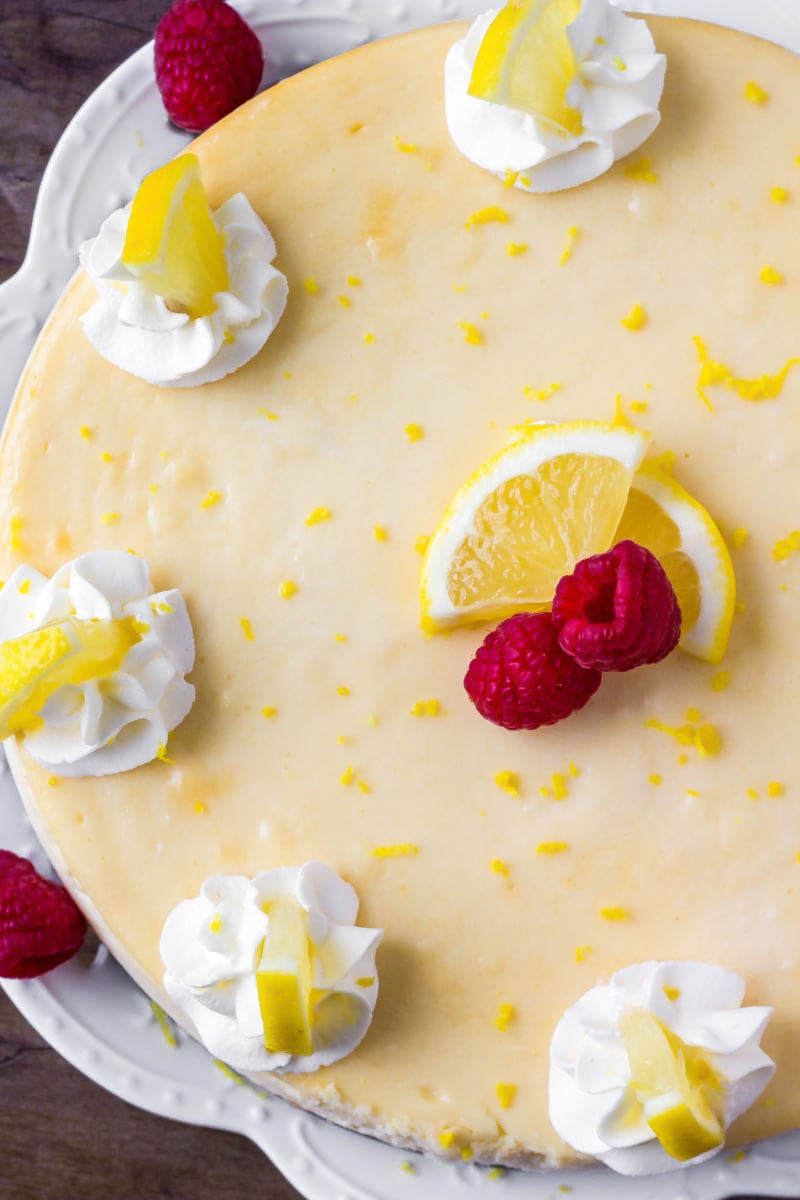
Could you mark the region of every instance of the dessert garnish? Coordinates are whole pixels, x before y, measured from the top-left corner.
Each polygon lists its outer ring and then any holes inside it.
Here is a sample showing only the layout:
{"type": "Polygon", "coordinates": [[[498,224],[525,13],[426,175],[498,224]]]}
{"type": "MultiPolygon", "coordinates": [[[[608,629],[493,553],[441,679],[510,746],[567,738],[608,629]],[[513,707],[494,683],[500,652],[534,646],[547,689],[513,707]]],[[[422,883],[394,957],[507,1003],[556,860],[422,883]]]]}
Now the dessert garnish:
{"type": "Polygon", "coordinates": [[[756,1101],[774,1073],[774,1062],[758,1047],[773,1010],[766,1007],[742,1007],[746,983],[737,975],[722,967],[690,962],[653,962],[623,968],[608,983],[590,989],[560,1020],[551,1043],[550,1118],[558,1134],[578,1152],[593,1156],[624,1175],[653,1174],[671,1170],[679,1163],[693,1163],[714,1155],[724,1144],[727,1127],[756,1101]]]}
{"type": "Polygon", "coordinates": [[[264,56],[257,34],[225,0],[177,0],[158,23],[155,33],[154,50],[156,81],[167,113],[175,124],[191,133],[200,133],[255,95],[260,85],[264,68],[264,56]]]}
{"type": "Polygon", "coordinates": [[[606,172],[616,160],[636,150],[657,127],[666,65],[665,56],[658,54],[646,23],[624,15],[607,0],[510,0],[502,9],[485,12],[450,50],[445,66],[445,104],[449,132],[459,150],[469,159],[515,187],[534,192],[550,192],[582,184],[606,172]]]}
{"type": "Polygon", "coordinates": [[[79,951],[87,931],[86,920],[64,887],[41,876],[30,861],[7,850],[0,849],[0,977],[19,979],[30,978],[42,975],[70,959],[79,951]]]}
{"type": "Polygon", "coordinates": [[[215,876],[203,883],[198,897],[181,902],[166,920],[159,945],[165,967],[164,986],[177,1008],[189,1018],[203,1044],[216,1057],[242,1071],[313,1072],[350,1054],[366,1035],[378,995],[375,955],[383,931],[355,926],[359,904],[355,891],[326,864],[310,862],[301,867],[277,868],[248,879],[242,876],[215,876]]]}
{"type": "Polygon", "coordinates": [[[50,580],[26,565],[18,567],[0,591],[0,738],[21,734],[27,753],[56,776],[97,776],[129,770],[160,756],[172,730],[185,718],[194,701],[194,688],[184,679],[194,664],[194,640],[185,604],[179,590],[153,592],[147,563],[136,555],[119,551],[101,551],[85,555],[62,566],[50,580]]]}
{"type": "Polygon", "coordinates": [[[116,366],[153,384],[164,386],[194,386],[218,380],[243,366],[261,350],[283,314],[288,293],[287,279],[271,264],[277,252],[271,234],[242,194],[234,195],[213,213],[210,208],[195,154],[186,153],[144,178],[131,205],[112,213],[104,222],[97,237],[81,246],[80,261],[100,294],[98,302],[82,317],[84,332],[101,355],[116,366]]]}

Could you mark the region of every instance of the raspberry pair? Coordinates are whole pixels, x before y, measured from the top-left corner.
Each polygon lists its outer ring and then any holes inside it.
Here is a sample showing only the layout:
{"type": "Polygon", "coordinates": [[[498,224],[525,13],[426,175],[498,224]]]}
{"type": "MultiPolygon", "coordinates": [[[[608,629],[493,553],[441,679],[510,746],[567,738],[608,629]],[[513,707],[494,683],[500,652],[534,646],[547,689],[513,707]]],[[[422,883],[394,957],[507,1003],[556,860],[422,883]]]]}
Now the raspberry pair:
{"type": "Polygon", "coordinates": [[[469,696],[483,717],[508,729],[533,729],[556,723],[582,708],[598,689],[605,671],[626,671],[664,659],[677,645],[681,634],[681,611],[674,591],[661,564],[651,552],[631,541],[622,541],[608,552],[582,560],[557,586],[551,613],[519,614],[505,620],[489,634],[471,662],[463,684],[469,696]]]}

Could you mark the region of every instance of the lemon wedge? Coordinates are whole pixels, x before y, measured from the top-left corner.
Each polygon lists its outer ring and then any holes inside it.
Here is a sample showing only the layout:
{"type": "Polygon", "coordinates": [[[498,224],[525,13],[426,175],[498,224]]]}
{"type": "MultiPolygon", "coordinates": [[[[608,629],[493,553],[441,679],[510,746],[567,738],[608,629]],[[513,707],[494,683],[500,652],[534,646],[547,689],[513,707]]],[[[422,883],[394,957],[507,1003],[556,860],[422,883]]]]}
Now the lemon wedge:
{"type": "Polygon", "coordinates": [[[256,976],[265,1045],[269,1052],[308,1056],[312,1051],[311,1020],[312,983],[310,953],[305,911],[294,900],[280,897],[271,904],[268,911],[269,927],[263,946],[256,976]]]}
{"type": "Polygon", "coordinates": [[[422,628],[431,633],[455,625],[502,618],[515,613],[550,608],[559,578],[571,572],[579,560],[610,547],[627,501],[632,478],[646,451],[650,435],[632,428],[596,422],[576,422],[532,427],[525,439],[518,440],[484,464],[457,492],[428,546],[421,575],[422,628]]]}
{"type": "Polygon", "coordinates": [[[576,135],[582,131],[582,114],[567,103],[567,91],[578,70],[578,64],[566,31],[578,14],[582,0],[509,0],[490,24],[478,51],[468,89],[470,95],[530,113],[565,134],[576,135]]]}
{"type": "Polygon", "coordinates": [[[32,731],[40,722],[39,713],[49,698],[61,687],[78,684],[109,675],[119,669],[128,651],[139,639],[131,620],[87,621],[71,618],[30,632],[0,644],[0,738],[32,731]]]}
{"type": "Polygon", "coordinates": [[[642,1105],[645,1119],[666,1152],[674,1159],[685,1162],[717,1148],[724,1143],[724,1128],[719,1114],[721,1093],[720,1082],[705,1052],[696,1047],[690,1047],[663,1026],[656,1016],[648,1010],[634,1010],[623,1016],[620,1027],[628,1055],[632,1078],[631,1086],[642,1105]]]}
{"type": "Polygon", "coordinates": [[[215,294],[229,289],[229,278],[224,250],[224,236],[215,226],[201,178],[198,159],[193,154],[184,154],[147,176],[141,184],[133,200],[122,255],[122,264],[148,288],[165,299],[176,311],[185,311],[193,318],[209,315],[216,307],[215,294]]]}
{"type": "Polygon", "coordinates": [[[615,541],[629,538],[650,550],[659,558],[676,592],[683,617],[680,648],[709,663],[719,663],[727,647],[735,606],[736,586],[732,561],[723,537],[705,508],[666,472],[653,463],[645,462],[635,476],[615,541]]]}

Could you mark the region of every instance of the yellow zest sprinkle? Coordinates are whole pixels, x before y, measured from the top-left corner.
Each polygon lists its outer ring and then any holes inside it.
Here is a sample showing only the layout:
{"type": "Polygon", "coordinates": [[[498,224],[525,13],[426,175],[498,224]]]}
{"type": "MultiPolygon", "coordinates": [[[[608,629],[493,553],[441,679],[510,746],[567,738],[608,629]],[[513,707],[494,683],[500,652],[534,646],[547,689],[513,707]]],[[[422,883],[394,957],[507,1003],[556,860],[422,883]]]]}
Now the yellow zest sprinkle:
{"type": "Polygon", "coordinates": [[[568,766],[568,774],[573,777],[578,777],[580,774],[580,770],[574,762],[570,762],[568,766]]]}
{"type": "Polygon", "coordinates": [[[509,1003],[502,1003],[499,1007],[497,1015],[494,1020],[495,1027],[502,1032],[506,1032],[516,1013],[515,1007],[509,1003]]]}
{"type": "Polygon", "coordinates": [[[496,1166],[491,1168],[487,1173],[487,1180],[496,1181],[504,1177],[505,1173],[505,1169],[502,1167],[496,1166]]]}
{"type": "Polygon", "coordinates": [[[382,543],[387,541],[389,535],[386,527],[378,524],[374,525],[374,534],[375,540],[382,543]]]}
{"type": "Polygon", "coordinates": [[[485,208],[477,211],[468,218],[465,224],[465,228],[469,229],[475,226],[482,225],[494,222],[503,223],[508,223],[509,219],[508,213],[503,209],[497,206],[489,206],[485,208]]]}
{"type": "Polygon", "coordinates": [[[277,715],[278,711],[276,706],[269,705],[262,708],[261,711],[263,717],[267,719],[273,718],[277,715]]]}
{"type": "Polygon", "coordinates": [[[347,282],[348,286],[354,287],[358,287],[362,286],[362,278],[352,274],[347,276],[347,282]]]}
{"type": "Polygon", "coordinates": [[[520,783],[518,775],[514,772],[507,770],[503,770],[495,774],[494,779],[495,784],[501,789],[513,797],[519,797],[520,783]]]}
{"type": "Polygon", "coordinates": [[[775,186],[770,189],[770,197],[773,202],[777,204],[785,204],[789,198],[789,192],[785,187],[779,186],[775,186]]]}
{"type": "Polygon", "coordinates": [[[744,90],[744,98],[749,102],[755,104],[761,104],[769,99],[769,94],[761,87],[756,82],[751,80],[746,83],[744,90]]]}
{"type": "Polygon", "coordinates": [[[400,1169],[408,1174],[415,1175],[416,1173],[416,1169],[412,1163],[408,1160],[401,1163],[400,1169]]]}
{"type": "Polygon", "coordinates": [[[760,270],[759,275],[760,281],[768,285],[773,286],[783,283],[783,274],[771,265],[764,265],[760,270]]]}
{"type": "Polygon", "coordinates": [[[371,976],[369,977],[361,977],[356,980],[357,986],[364,988],[368,988],[373,986],[375,982],[375,976],[371,976]]]}
{"type": "Polygon", "coordinates": [[[623,72],[627,70],[627,64],[616,54],[612,59],[613,64],[618,71],[623,72]]]}
{"type": "Polygon", "coordinates": [[[450,1130],[443,1130],[438,1136],[438,1140],[443,1149],[450,1149],[453,1145],[455,1138],[455,1134],[450,1130]]]}
{"type": "Polygon", "coordinates": [[[627,910],[619,906],[607,906],[600,909],[600,916],[605,920],[612,922],[617,922],[626,920],[628,916],[627,910]]]}
{"type": "Polygon", "coordinates": [[[750,799],[756,800],[759,798],[759,794],[757,790],[753,788],[749,788],[745,790],[747,795],[750,799]]]}
{"type": "Polygon", "coordinates": [[[337,687],[337,693],[341,696],[346,697],[351,694],[351,689],[344,685],[340,685],[342,686],[337,687]]]}
{"type": "Polygon", "coordinates": [[[174,609],[171,605],[164,601],[151,601],[151,610],[154,616],[160,614],[168,615],[174,612],[174,609]]]}
{"type": "Polygon", "coordinates": [[[20,585],[18,589],[19,594],[25,594],[29,593],[30,589],[30,579],[25,579],[20,585]]]}
{"type": "Polygon", "coordinates": [[[236,340],[235,334],[230,330],[226,329],[223,333],[223,342],[226,344],[235,344],[236,340]]]}
{"type": "Polygon", "coordinates": [[[299,590],[299,585],[295,582],[291,580],[284,580],[279,584],[278,591],[280,597],[284,599],[291,599],[299,590]]]}
{"type": "Polygon", "coordinates": [[[255,641],[255,636],[250,618],[240,616],[239,621],[242,632],[245,638],[249,641],[255,641]]]}
{"type": "Polygon", "coordinates": [[[371,790],[370,786],[366,782],[362,780],[357,780],[357,786],[360,791],[365,794],[370,794],[371,790]]]}
{"type": "Polygon", "coordinates": [[[480,345],[483,339],[482,335],[476,326],[470,322],[463,321],[458,323],[459,327],[464,331],[466,342],[471,345],[480,345]]]}
{"type": "Polygon", "coordinates": [[[368,718],[368,725],[372,728],[377,728],[379,725],[379,719],[377,714],[372,713],[368,718]]]}
{"type": "Polygon", "coordinates": [[[221,931],[223,926],[222,918],[220,914],[216,913],[209,925],[209,931],[213,933],[217,933],[221,931]]]}
{"type": "Polygon", "coordinates": [[[167,746],[163,743],[159,743],[158,746],[156,756],[158,760],[170,765],[174,765],[174,759],[169,758],[167,755],[167,746]]]}
{"type": "Polygon", "coordinates": [[[686,789],[686,795],[692,798],[697,798],[700,796],[700,792],[694,789],[686,789]]]}
{"type": "Polygon", "coordinates": [[[262,407],[257,409],[258,415],[262,416],[269,420],[274,421],[279,420],[279,414],[269,411],[262,407]]]}
{"type": "Polygon", "coordinates": [[[567,778],[564,774],[552,773],[552,790],[553,798],[558,801],[565,799],[568,795],[568,789],[567,778]]]}
{"type": "Polygon", "coordinates": [[[48,786],[54,787],[58,786],[59,782],[58,777],[51,775],[47,781],[48,786]]]}
{"type": "Polygon", "coordinates": [[[396,147],[401,153],[410,154],[419,154],[419,147],[415,144],[402,141],[398,135],[395,135],[394,142],[396,147]]]}
{"type": "Polygon", "coordinates": [[[693,338],[700,362],[700,371],[696,387],[698,395],[711,410],[712,406],[704,389],[712,385],[723,385],[744,399],[757,402],[778,397],[781,393],[789,372],[800,361],[797,357],[789,359],[778,373],[774,375],[763,374],[751,379],[736,377],[728,366],[723,363],[710,359],[706,345],[702,337],[697,336],[693,338]]]}
{"type": "Polygon", "coordinates": [[[363,340],[365,344],[369,345],[375,342],[375,336],[372,332],[368,332],[364,334],[363,340]]]}
{"type": "Polygon", "coordinates": [[[662,988],[663,993],[670,1002],[676,1002],[681,996],[681,990],[676,987],[668,985],[663,985],[662,988]]]}
{"type": "Polygon", "coordinates": [[[419,555],[424,555],[430,542],[430,536],[426,535],[421,535],[416,538],[414,545],[415,550],[419,555]]]}
{"type": "Polygon", "coordinates": [[[743,614],[746,610],[746,606],[745,601],[737,600],[735,606],[735,612],[738,614],[743,614]]]}
{"type": "Polygon", "coordinates": [[[519,181],[525,188],[529,188],[532,186],[532,182],[529,176],[521,175],[519,181]]]}
{"type": "Polygon", "coordinates": [[[503,1109],[509,1109],[515,1098],[518,1089],[517,1085],[501,1082],[496,1085],[495,1093],[503,1109]]]}
{"type": "Polygon", "coordinates": [[[707,723],[702,725],[695,732],[694,739],[695,745],[701,757],[706,758],[715,756],[720,752],[721,746],[721,740],[718,732],[713,725],[707,723]]]}
{"type": "Polygon", "coordinates": [[[119,513],[115,512],[103,512],[100,517],[102,524],[109,526],[115,523],[119,520],[119,513]]]}
{"type": "Polygon", "coordinates": [[[309,294],[314,295],[319,293],[320,289],[314,277],[310,275],[303,283],[303,287],[309,294]]]}
{"type": "Polygon", "coordinates": [[[507,168],[504,175],[503,187],[507,189],[513,187],[519,178],[519,172],[515,171],[510,168],[507,168]]]}
{"type": "Polygon", "coordinates": [[[745,1150],[740,1148],[725,1158],[727,1163],[737,1163],[745,1160],[746,1156],[745,1150]]]}
{"type": "Polygon", "coordinates": [[[348,766],[345,770],[340,779],[340,783],[344,786],[349,786],[354,782],[355,774],[353,766],[348,766]]]}
{"type": "Polygon", "coordinates": [[[781,782],[775,781],[770,781],[767,786],[767,793],[770,798],[777,798],[783,795],[785,790],[784,786],[781,782]]]}
{"type": "Polygon", "coordinates": [[[313,526],[323,522],[328,522],[331,518],[331,512],[328,508],[322,507],[313,509],[305,521],[306,526],[313,526]]]}
{"type": "Polygon", "coordinates": [[[745,527],[740,527],[733,530],[729,539],[732,548],[739,549],[747,540],[749,536],[749,532],[745,527]]]}
{"type": "Polygon", "coordinates": [[[783,561],[791,556],[790,555],[800,550],[800,530],[794,530],[789,534],[787,538],[779,539],[775,544],[772,551],[772,556],[775,562],[783,561]]]}
{"type": "Polygon", "coordinates": [[[337,744],[344,745],[349,744],[351,739],[347,736],[341,733],[337,738],[337,744]]]}
{"type": "Polygon", "coordinates": [[[435,717],[442,714],[442,709],[440,701],[437,698],[425,701],[417,701],[410,710],[410,715],[417,717],[435,717]]]}
{"type": "Polygon", "coordinates": [[[194,803],[193,809],[196,815],[203,815],[207,814],[208,810],[206,804],[199,800],[194,803]]]}
{"type": "Polygon", "coordinates": [[[343,307],[348,308],[352,306],[352,300],[347,295],[343,294],[339,294],[337,298],[339,302],[343,307]]]}
{"type": "Polygon", "coordinates": [[[628,315],[620,320],[620,324],[630,331],[640,331],[647,323],[647,315],[641,304],[636,302],[628,315]]]}
{"type": "Polygon", "coordinates": [[[93,436],[93,431],[90,426],[82,425],[81,424],[79,432],[81,437],[85,440],[90,441],[93,436]]]}
{"type": "Polygon", "coordinates": [[[643,414],[648,410],[649,404],[645,401],[634,400],[630,402],[631,410],[638,414],[643,414]]]}
{"type": "Polygon", "coordinates": [[[628,163],[625,168],[625,175],[639,182],[654,183],[658,182],[658,175],[653,169],[653,163],[651,157],[642,157],[634,161],[628,163]]]}
{"type": "Polygon", "coordinates": [[[583,962],[592,951],[592,947],[587,945],[577,947],[575,951],[575,961],[579,964],[583,962]]]}
{"type": "Polygon", "coordinates": [[[506,878],[510,875],[510,869],[507,863],[503,860],[495,858],[496,859],[491,860],[490,867],[491,871],[506,878]]]}
{"type": "Polygon", "coordinates": [[[346,643],[348,639],[346,635],[337,632],[334,636],[334,640],[339,643],[346,643]]]}
{"type": "Polygon", "coordinates": [[[23,519],[17,515],[12,515],[10,519],[10,535],[9,540],[11,550],[16,551],[20,550],[22,546],[22,542],[20,537],[20,533],[23,523],[23,519]]]}
{"type": "Polygon", "coordinates": [[[669,473],[672,471],[676,457],[675,451],[667,450],[656,456],[652,459],[661,469],[669,473]]]}
{"type": "Polygon", "coordinates": [[[410,442],[414,443],[420,440],[424,437],[424,432],[421,426],[416,423],[410,423],[404,427],[404,431],[410,442]]]}
{"type": "Polygon", "coordinates": [[[512,257],[522,255],[528,250],[528,243],[517,243],[510,241],[506,247],[507,254],[512,257]]]}
{"type": "Polygon", "coordinates": [[[651,774],[648,778],[649,783],[655,786],[660,786],[662,783],[662,776],[659,774],[651,774]]]}
{"type": "Polygon", "coordinates": [[[632,427],[632,424],[624,410],[623,397],[621,393],[615,395],[615,412],[613,420],[613,424],[617,426],[632,427]]]}
{"type": "Polygon", "coordinates": [[[396,844],[376,847],[372,852],[373,856],[377,858],[384,858],[408,856],[417,856],[420,852],[418,846],[410,843],[396,844]]]}
{"type": "Polygon", "coordinates": [[[150,630],[151,626],[137,618],[132,618],[132,623],[136,632],[142,637],[150,630]]]}
{"type": "Polygon", "coordinates": [[[547,400],[562,389],[562,383],[555,382],[542,389],[534,389],[526,385],[523,389],[523,393],[526,398],[534,398],[538,401],[543,401],[547,400]]]}
{"type": "Polygon", "coordinates": [[[575,245],[580,234],[580,230],[578,226],[573,225],[568,229],[566,243],[565,247],[560,257],[559,262],[563,267],[572,257],[575,245]]]}
{"type": "Polygon", "coordinates": [[[536,851],[537,855],[557,855],[567,850],[567,843],[556,841],[550,842],[540,842],[536,851]]]}
{"type": "Polygon", "coordinates": [[[222,498],[222,494],[216,491],[211,491],[210,489],[200,504],[200,509],[207,509],[219,503],[222,498]]]}
{"type": "Polygon", "coordinates": [[[161,1007],[154,1001],[150,1001],[150,1005],[153,1015],[160,1030],[167,1044],[170,1048],[177,1048],[178,1044],[177,1038],[167,1015],[161,1007]]]}
{"type": "Polygon", "coordinates": [[[694,707],[689,707],[686,711],[686,720],[691,723],[699,723],[702,719],[702,715],[698,709],[694,707]]]}
{"type": "Polygon", "coordinates": [[[101,452],[101,459],[105,464],[113,463],[114,459],[113,455],[106,451],[101,452]]]}
{"type": "Polygon", "coordinates": [[[461,1148],[460,1153],[460,1157],[464,1162],[468,1162],[472,1160],[474,1156],[474,1152],[472,1148],[468,1145],[461,1148]]]}
{"type": "Polygon", "coordinates": [[[713,691],[720,692],[724,690],[729,686],[731,677],[730,672],[723,670],[715,674],[711,681],[711,687],[713,691]]]}
{"type": "Polygon", "coordinates": [[[154,483],[149,484],[149,490],[151,494],[157,494],[159,490],[159,485],[154,483]]]}

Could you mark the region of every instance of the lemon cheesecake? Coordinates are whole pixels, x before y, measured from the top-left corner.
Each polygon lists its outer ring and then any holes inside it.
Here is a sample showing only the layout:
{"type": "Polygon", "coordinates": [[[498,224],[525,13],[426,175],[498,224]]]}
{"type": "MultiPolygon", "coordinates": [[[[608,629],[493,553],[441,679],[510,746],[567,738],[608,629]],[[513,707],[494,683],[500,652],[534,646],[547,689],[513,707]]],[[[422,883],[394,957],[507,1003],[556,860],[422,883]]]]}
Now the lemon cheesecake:
{"type": "MultiPolygon", "coordinates": [[[[652,96],[636,109],[645,146],[611,165],[603,138],[575,143],[573,187],[552,191],[557,155],[530,166],[471,161],[447,131],[444,63],[467,27],[448,25],[365,47],[278,85],[211,129],[192,146],[211,207],[262,252],[261,346],[217,374],[181,348],[182,384],[138,341],[148,379],[133,375],[110,325],[83,325],[98,296],[85,272],[68,286],[25,369],[0,448],[2,578],[26,562],[45,576],[91,552],[129,551],[150,563],[154,588],[179,589],[195,631],[196,661],[180,658],[195,690],[145,765],[116,774],[67,778],[12,742],[14,771],[37,833],[91,922],[136,982],[192,1033],[199,1026],[166,985],[160,946],[166,921],[213,877],[260,878],[288,865],[320,860],[356,889],[364,935],[345,972],[370,998],[371,1030],[349,1055],[310,1069],[247,1072],[291,1102],[400,1145],[482,1163],[560,1166],[594,1152],[562,1116],[574,1101],[562,1079],[556,1112],[549,1099],[550,1045],[557,1026],[556,1069],[567,1074],[572,1044],[560,1023],[597,984],[603,1006],[648,989],[730,1014],[743,1000],[731,974],[745,980],[751,1040],[774,1008],[762,1045],[778,1070],[726,1134],[732,1146],[798,1127],[800,777],[794,743],[800,652],[797,488],[800,280],[793,272],[799,198],[797,110],[800,68],[789,52],[740,34],[681,20],[651,20],[652,35],[668,66],[657,130],[652,96]],[[656,665],[607,677],[589,704],[553,727],[513,733],[480,719],[461,683],[491,619],[540,608],[576,559],[605,548],[617,531],[661,557],[684,612],[683,647],[656,665]],[[479,501],[519,478],[521,438],[545,462],[559,423],[559,453],[584,456],[571,476],[548,476],[554,535],[535,590],[497,597],[514,552],[531,548],[526,526],[496,572],[483,573],[479,501]],[[624,973],[651,962],[710,965],[702,978],[690,969],[624,973]],[[613,470],[594,487],[585,459],[605,454],[613,470]],[[365,967],[381,928],[380,991],[365,967]],[[230,207],[242,193],[260,222],[230,207]],[[462,588],[448,587],[458,558],[462,588]]],[[[695,1096],[718,1083],[729,1028],[720,1019],[716,1066],[687,1054],[664,1014],[650,1019],[638,1008],[619,1028],[642,1088],[657,1070],[670,1084],[647,1120],[675,1161],[718,1147],[721,1123],[695,1096]]],[[[309,965],[285,967],[303,936],[282,900],[257,973],[262,994],[289,989],[265,1022],[290,1056],[309,1052],[309,965]]],[[[210,238],[204,251],[212,283],[192,301],[207,338],[235,357],[250,334],[215,327],[208,300],[229,282],[210,238]]],[[[331,929],[356,921],[350,895],[325,875],[331,929]]],[[[483,75],[475,103],[514,102],[511,84],[483,75]]],[[[129,249],[144,276],[158,247],[129,249]]],[[[208,912],[234,894],[219,884],[208,912]]],[[[765,1069],[753,1050],[741,1074],[765,1069]]]]}

